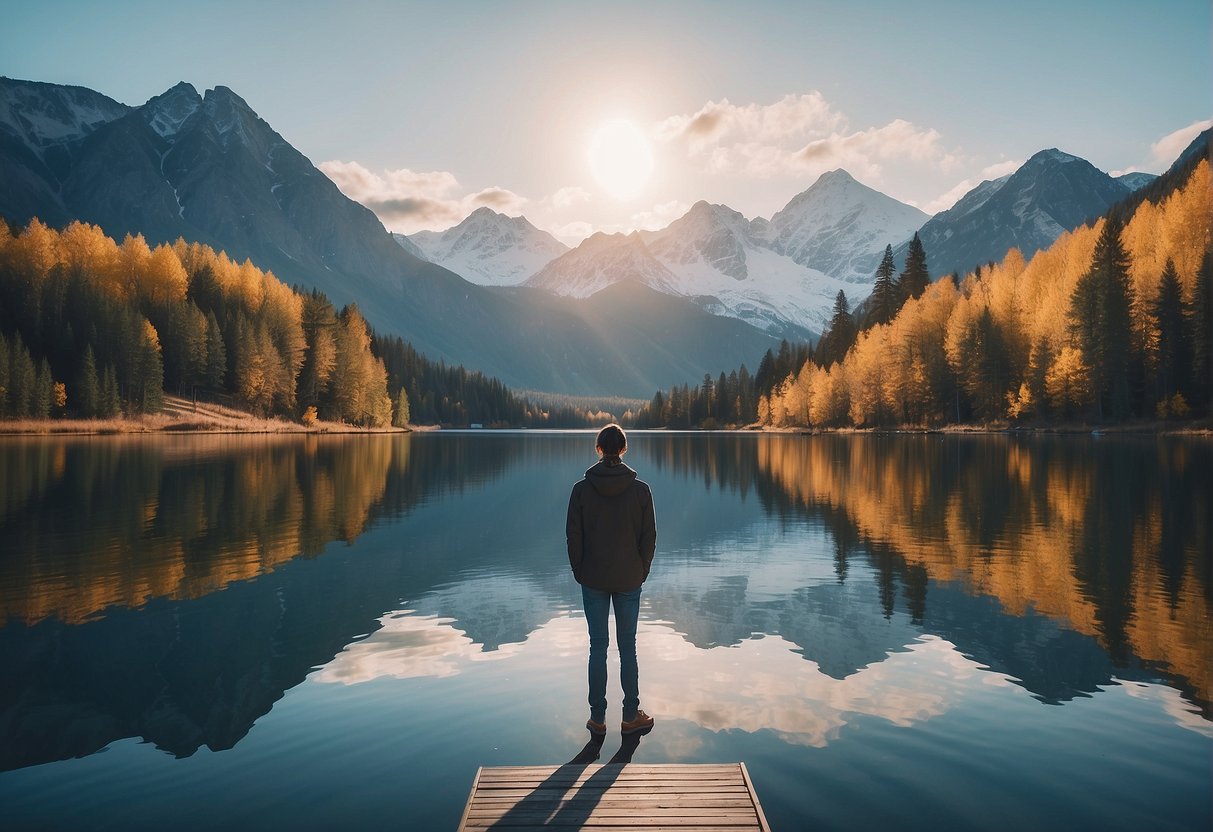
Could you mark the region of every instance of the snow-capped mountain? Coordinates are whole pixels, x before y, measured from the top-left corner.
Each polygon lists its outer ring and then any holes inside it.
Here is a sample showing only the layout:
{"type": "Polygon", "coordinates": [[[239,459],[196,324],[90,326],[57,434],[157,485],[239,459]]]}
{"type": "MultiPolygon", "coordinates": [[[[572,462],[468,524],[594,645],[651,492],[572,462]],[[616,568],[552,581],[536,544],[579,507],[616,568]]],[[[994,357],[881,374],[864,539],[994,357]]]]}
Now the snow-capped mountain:
{"type": "Polygon", "coordinates": [[[798,337],[822,331],[839,288],[855,293],[855,286],[803,265],[773,250],[743,215],[727,207],[700,201],[679,219],[660,231],[610,235],[597,233],[537,273],[525,284],[561,294],[584,298],[626,279],[639,282],[664,293],[689,298],[714,314],[739,319],[774,334],[798,337]]]}
{"type": "MultiPolygon", "coordinates": [[[[1110,206],[1131,193],[1131,188],[1100,171],[1082,159],[1054,148],[1036,153],[1015,172],[997,180],[983,182],[967,194],[952,207],[929,220],[918,232],[928,255],[930,274],[935,277],[954,271],[962,275],[981,264],[1002,259],[1011,247],[1018,248],[1026,258],[1051,245],[1062,233],[1106,212],[1110,206]]],[[[904,262],[905,244],[894,249],[898,264],[904,262]]]]}
{"type": "Polygon", "coordinates": [[[700,202],[664,229],[644,235],[653,256],[675,275],[678,294],[698,299],[712,312],[738,318],[775,333],[789,326],[811,332],[822,332],[836,293],[841,287],[856,295],[856,287],[813,268],[803,265],[773,249],[765,237],[741,214],[725,206],[700,202]]]}
{"type": "Polygon", "coordinates": [[[1159,176],[1150,173],[1137,171],[1114,177],[1116,181],[1126,186],[1130,192],[1138,190],[1156,180],[1159,176]]]}
{"type": "Polygon", "coordinates": [[[414,245],[425,259],[443,266],[473,282],[483,285],[517,285],[570,249],[550,234],[535,227],[524,217],[509,217],[486,207],[479,207],[457,225],[444,231],[422,231],[409,236],[393,235],[403,247],[406,240],[414,245]]]}
{"type": "Polygon", "coordinates": [[[844,170],[838,169],[824,174],[808,189],[795,197],[767,223],[759,225],[759,231],[774,251],[787,256],[797,263],[845,281],[870,285],[886,244],[896,245],[907,240],[929,219],[929,215],[858,182],[844,170]]]}
{"type": "Polygon", "coordinates": [[[609,234],[597,232],[584,240],[580,245],[555,259],[524,281],[525,286],[543,289],[558,295],[579,298],[587,298],[610,286],[626,281],[638,283],[665,294],[679,295],[676,276],[653,256],[638,232],[609,234]]]}

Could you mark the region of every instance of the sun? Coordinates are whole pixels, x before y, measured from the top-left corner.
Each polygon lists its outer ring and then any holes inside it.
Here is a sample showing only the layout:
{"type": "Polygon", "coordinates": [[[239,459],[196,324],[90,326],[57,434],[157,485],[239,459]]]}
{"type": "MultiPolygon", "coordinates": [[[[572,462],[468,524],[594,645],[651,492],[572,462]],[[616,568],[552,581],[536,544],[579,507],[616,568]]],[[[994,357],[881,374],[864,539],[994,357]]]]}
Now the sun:
{"type": "Polygon", "coordinates": [[[599,125],[592,136],[588,150],[588,157],[593,175],[601,187],[617,200],[625,201],[638,197],[653,174],[654,162],[651,146],[642,131],[631,121],[624,119],[614,119],[599,125]]]}

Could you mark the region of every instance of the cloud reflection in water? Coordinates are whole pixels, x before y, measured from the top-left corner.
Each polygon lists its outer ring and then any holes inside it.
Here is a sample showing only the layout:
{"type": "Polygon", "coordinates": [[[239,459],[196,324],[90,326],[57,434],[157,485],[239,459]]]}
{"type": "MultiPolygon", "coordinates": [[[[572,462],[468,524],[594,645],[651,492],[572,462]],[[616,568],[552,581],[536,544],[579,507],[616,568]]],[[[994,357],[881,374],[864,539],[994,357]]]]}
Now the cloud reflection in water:
{"type": "MultiPolygon", "coordinates": [[[[796,645],[778,636],[764,635],[730,646],[697,647],[665,621],[641,621],[638,633],[643,699],[661,719],[685,719],[711,731],[771,731],[790,743],[824,748],[856,716],[878,717],[903,728],[942,714],[979,684],[1010,684],[960,654],[950,642],[928,635],[843,679],[832,678],[798,652],[796,645]]],[[[583,660],[586,643],[584,619],[566,614],[556,616],[529,634],[526,640],[486,651],[454,625],[454,619],[419,615],[405,609],[382,617],[380,628],[367,638],[349,645],[313,677],[313,681],[351,685],[382,678],[445,678],[469,671],[473,663],[513,660],[540,674],[556,666],[573,667],[583,660]]]]}

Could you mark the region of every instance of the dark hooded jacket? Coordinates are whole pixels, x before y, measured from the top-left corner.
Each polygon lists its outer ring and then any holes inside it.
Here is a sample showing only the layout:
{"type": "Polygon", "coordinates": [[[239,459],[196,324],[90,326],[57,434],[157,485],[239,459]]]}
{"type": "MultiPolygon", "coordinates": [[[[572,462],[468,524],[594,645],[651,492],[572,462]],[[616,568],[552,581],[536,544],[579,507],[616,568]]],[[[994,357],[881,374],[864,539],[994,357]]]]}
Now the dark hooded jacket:
{"type": "Polygon", "coordinates": [[[568,556],[573,573],[579,583],[592,588],[610,592],[626,592],[638,588],[648,576],[655,551],[656,535],[655,516],[651,491],[646,483],[638,479],[636,471],[616,459],[599,462],[585,472],[585,478],[574,485],[570,498],[566,526],[568,556]]]}

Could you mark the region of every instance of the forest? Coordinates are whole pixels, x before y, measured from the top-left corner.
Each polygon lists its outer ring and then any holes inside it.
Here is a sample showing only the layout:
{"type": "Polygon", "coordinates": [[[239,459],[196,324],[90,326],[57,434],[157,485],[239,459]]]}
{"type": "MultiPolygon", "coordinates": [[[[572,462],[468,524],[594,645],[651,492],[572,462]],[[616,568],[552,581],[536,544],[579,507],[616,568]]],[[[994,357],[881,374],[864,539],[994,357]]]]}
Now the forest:
{"type": "Polygon", "coordinates": [[[1210,254],[1210,161],[1198,156],[1193,163],[1112,209],[1108,215],[1066,234],[1027,261],[1017,249],[963,277],[952,274],[931,282],[927,254],[916,234],[903,271],[897,275],[890,247],[876,273],[872,295],[854,312],[839,291],[830,324],[815,346],[783,344],[777,355],[768,351],[752,379],[745,369],[658,393],[635,417],[637,427],[726,427],[754,423],[776,427],[933,427],[948,424],[994,424],[1108,423],[1136,418],[1181,419],[1213,413],[1213,258],[1210,254]]]}
{"type": "Polygon", "coordinates": [[[208,246],[182,241],[150,247],[140,234],[117,243],[96,226],[74,221],[60,232],[34,219],[17,235],[0,220],[0,419],[105,418],[158,411],[166,391],[189,397],[226,401],[257,414],[313,423],[322,420],[372,427],[415,424],[510,426],[578,426],[585,423],[584,412],[573,407],[541,409],[514,395],[499,380],[421,356],[401,337],[375,334],[354,305],[338,310],[321,292],[294,289],[249,261],[237,262],[208,246]]]}

